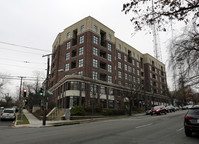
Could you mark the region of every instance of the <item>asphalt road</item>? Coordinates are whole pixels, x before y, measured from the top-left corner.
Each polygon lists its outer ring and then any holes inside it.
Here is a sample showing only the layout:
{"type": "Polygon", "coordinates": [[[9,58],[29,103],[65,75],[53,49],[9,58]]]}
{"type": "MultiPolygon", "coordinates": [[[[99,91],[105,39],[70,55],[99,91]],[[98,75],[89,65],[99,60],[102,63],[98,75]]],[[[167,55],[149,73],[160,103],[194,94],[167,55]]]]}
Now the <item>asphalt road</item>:
{"type": "Polygon", "coordinates": [[[186,137],[184,133],[183,124],[183,118],[186,111],[179,111],[174,113],[170,113],[166,115],[156,116],[146,116],[132,117],[114,120],[102,121],[84,124],[65,126],[56,127],[40,128],[18,128],[2,130],[0,128],[0,144],[38,144],[42,143],[53,144],[198,144],[199,140],[199,134],[194,134],[193,137],[186,137]]]}
{"type": "MultiPolygon", "coordinates": [[[[6,129],[11,129],[13,124],[13,120],[3,120],[5,121],[0,120],[0,131],[6,129]]],[[[0,117],[1,119],[1,115],[0,117]]]]}

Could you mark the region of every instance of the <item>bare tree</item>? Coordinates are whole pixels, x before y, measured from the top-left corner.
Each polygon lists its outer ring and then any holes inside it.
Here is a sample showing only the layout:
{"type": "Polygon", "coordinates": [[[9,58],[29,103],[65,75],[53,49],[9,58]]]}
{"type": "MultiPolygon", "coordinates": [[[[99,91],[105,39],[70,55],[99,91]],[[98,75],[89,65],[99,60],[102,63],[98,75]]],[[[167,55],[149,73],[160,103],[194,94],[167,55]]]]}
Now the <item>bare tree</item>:
{"type": "Polygon", "coordinates": [[[171,43],[169,47],[169,52],[170,58],[169,65],[172,70],[174,70],[178,71],[179,74],[180,72],[180,77],[184,79],[183,82],[187,85],[194,86],[198,84],[199,82],[199,38],[199,33],[197,28],[198,27],[194,25],[190,28],[191,27],[188,27],[185,29],[183,34],[175,38],[171,43]]]}
{"type": "Polygon", "coordinates": [[[145,26],[150,26],[154,24],[156,24],[158,30],[166,31],[166,27],[165,27],[170,21],[171,20],[184,21],[186,25],[190,20],[198,19],[197,18],[199,15],[199,1],[197,0],[131,0],[130,2],[123,4],[123,10],[126,14],[130,12],[132,13],[132,17],[131,20],[133,24],[136,31],[138,30],[142,30],[145,26]]]}
{"type": "Polygon", "coordinates": [[[9,75],[1,73],[0,74],[0,93],[2,96],[3,92],[3,86],[7,84],[9,81],[9,80],[5,78],[9,75]]]}

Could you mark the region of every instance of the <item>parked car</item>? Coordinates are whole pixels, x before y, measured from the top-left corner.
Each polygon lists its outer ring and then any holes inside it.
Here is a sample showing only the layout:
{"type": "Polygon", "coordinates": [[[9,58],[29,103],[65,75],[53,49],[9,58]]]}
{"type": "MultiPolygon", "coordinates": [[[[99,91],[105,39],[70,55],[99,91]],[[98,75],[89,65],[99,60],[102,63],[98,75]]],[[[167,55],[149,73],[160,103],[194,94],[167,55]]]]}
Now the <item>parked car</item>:
{"type": "Polygon", "coordinates": [[[4,107],[0,107],[0,115],[4,109],[4,107]]]}
{"type": "Polygon", "coordinates": [[[168,106],[165,107],[167,112],[167,113],[172,112],[172,107],[168,105],[168,106]]]}
{"type": "Polygon", "coordinates": [[[18,111],[18,107],[16,106],[14,106],[11,108],[15,110],[15,113],[19,112],[18,111]]]}
{"type": "Polygon", "coordinates": [[[8,119],[10,119],[15,120],[16,118],[15,110],[11,108],[11,109],[6,108],[2,111],[1,116],[1,120],[8,119]]]}
{"type": "Polygon", "coordinates": [[[146,115],[149,115],[151,110],[151,108],[148,108],[146,111],[146,115]]]}
{"type": "Polygon", "coordinates": [[[158,115],[163,114],[161,113],[167,114],[165,106],[155,106],[151,108],[150,114],[152,115],[157,114],[158,115]]]}
{"type": "Polygon", "coordinates": [[[199,134],[199,106],[195,106],[191,108],[190,107],[184,118],[184,125],[185,135],[187,136],[191,136],[192,134],[192,132],[198,132],[199,134]]]}

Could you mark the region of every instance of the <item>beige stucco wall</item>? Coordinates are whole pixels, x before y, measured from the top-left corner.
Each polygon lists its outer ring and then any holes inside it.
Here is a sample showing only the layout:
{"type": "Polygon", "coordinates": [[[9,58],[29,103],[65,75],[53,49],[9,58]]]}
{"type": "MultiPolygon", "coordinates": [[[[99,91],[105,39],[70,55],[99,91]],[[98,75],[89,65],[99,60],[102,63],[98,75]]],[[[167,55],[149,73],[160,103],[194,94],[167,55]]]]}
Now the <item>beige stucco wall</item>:
{"type": "Polygon", "coordinates": [[[160,69],[161,65],[162,66],[164,71],[165,71],[165,65],[161,62],[159,61],[155,58],[148,54],[143,54],[134,48],[123,41],[119,39],[114,36],[114,31],[103,24],[97,20],[90,16],[87,17],[70,26],[65,29],[64,30],[64,31],[58,34],[53,44],[53,53],[54,51],[58,45],[60,45],[66,41],[72,39],[73,35],[73,30],[77,29],[78,31],[77,35],[79,35],[87,31],[91,31],[97,35],[100,36],[100,30],[104,30],[102,31],[106,32],[106,39],[108,40],[108,36],[110,33],[111,37],[111,40],[109,40],[110,41],[116,45],[116,49],[118,49],[118,50],[127,54],[128,54],[128,50],[130,50],[133,57],[138,60],[139,61],[140,61],[140,57],[142,57],[144,61],[142,62],[151,64],[153,60],[154,62],[156,67],[160,69]],[[94,32],[94,26],[97,26],[98,30],[97,32],[94,32]],[[84,30],[85,31],[81,32],[81,26],[84,25],[84,30]],[[70,31],[70,38],[67,38],[67,33],[69,33],[70,31]],[[118,45],[120,44],[121,46],[121,50],[119,50],[118,45]],[[125,53],[125,49],[126,47],[127,51],[125,53]],[[133,55],[133,53],[135,53],[135,58],[133,55]]]}
{"type": "Polygon", "coordinates": [[[155,68],[156,67],[159,69],[161,69],[161,65],[163,68],[164,73],[165,71],[165,64],[164,64],[149,54],[147,53],[143,55],[144,57],[144,63],[147,63],[152,64],[152,61],[154,61],[155,68]]]}
{"type": "Polygon", "coordinates": [[[87,31],[91,31],[95,33],[96,33],[96,35],[100,36],[100,30],[104,30],[102,31],[106,32],[106,39],[108,40],[108,36],[111,35],[111,40],[108,41],[111,41],[113,43],[115,43],[114,31],[109,28],[95,19],[90,16],[87,17],[70,26],[65,29],[64,30],[64,31],[58,34],[53,44],[53,50],[59,45],[60,45],[66,41],[72,39],[73,37],[73,30],[77,29],[78,33],[76,34],[79,35],[87,31]],[[94,26],[97,26],[98,30],[97,32],[94,32],[94,26]],[[84,30],[85,31],[81,32],[81,26],[84,25],[84,30]],[[70,38],[67,38],[67,33],[70,33],[70,38]]]}

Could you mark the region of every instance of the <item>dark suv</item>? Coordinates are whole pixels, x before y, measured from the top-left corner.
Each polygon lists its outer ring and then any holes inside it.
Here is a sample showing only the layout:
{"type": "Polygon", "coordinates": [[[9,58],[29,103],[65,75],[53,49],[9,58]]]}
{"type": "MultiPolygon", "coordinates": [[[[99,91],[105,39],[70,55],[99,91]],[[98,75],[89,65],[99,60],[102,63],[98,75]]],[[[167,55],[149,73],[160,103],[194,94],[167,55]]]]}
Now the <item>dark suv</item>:
{"type": "Polygon", "coordinates": [[[195,106],[191,108],[190,108],[184,118],[184,128],[186,136],[191,136],[192,134],[192,132],[199,132],[199,106],[195,106]]]}
{"type": "Polygon", "coordinates": [[[154,106],[153,108],[152,106],[150,113],[151,115],[155,114],[159,115],[163,113],[166,114],[167,113],[166,110],[165,106],[154,106]]]}

